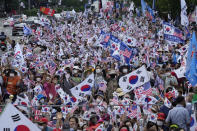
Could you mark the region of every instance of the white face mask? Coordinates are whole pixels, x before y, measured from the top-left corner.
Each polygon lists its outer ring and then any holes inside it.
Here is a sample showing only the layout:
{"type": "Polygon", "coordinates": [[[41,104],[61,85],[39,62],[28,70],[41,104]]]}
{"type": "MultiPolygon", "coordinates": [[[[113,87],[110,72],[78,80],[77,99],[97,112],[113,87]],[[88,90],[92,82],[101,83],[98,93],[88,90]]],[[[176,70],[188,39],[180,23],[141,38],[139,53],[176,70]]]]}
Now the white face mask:
{"type": "Polygon", "coordinates": [[[169,72],[165,74],[168,76],[170,76],[172,74],[169,72]]]}
{"type": "Polygon", "coordinates": [[[10,77],[14,77],[14,73],[10,73],[10,77]]]}
{"type": "Polygon", "coordinates": [[[101,73],[101,69],[96,69],[96,73],[101,73]]]}
{"type": "Polygon", "coordinates": [[[40,82],[41,80],[41,78],[36,78],[36,81],[40,82]]]}
{"type": "Polygon", "coordinates": [[[40,54],[45,55],[45,52],[44,51],[40,54]]]}
{"type": "Polygon", "coordinates": [[[46,77],[46,80],[50,80],[50,77],[46,77]]]}
{"type": "Polygon", "coordinates": [[[100,99],[96,99],[96,102],[99,103],[103,100],[100,99]]]}
{"type": "Polygon", "coordinates": [[[73,70],[74,75],[75,74],[78,73],[78,70],[73,70]]]}
{"type": "Polygon", "coordinates": [[[160,126],[164,125],[163,124],[163,122],[161,121],[157,121],[157,125],[160,126]]]}
{"type": "Polygon", "coordinates": [[[128,71],[128,69],[123,69],[123,73],[127,73],[128,71]]]}
{"type": "Polygon", "coordinates": [[[41,99],[40,102],[43,103],[44,103],[44,99],[41,99]]]}

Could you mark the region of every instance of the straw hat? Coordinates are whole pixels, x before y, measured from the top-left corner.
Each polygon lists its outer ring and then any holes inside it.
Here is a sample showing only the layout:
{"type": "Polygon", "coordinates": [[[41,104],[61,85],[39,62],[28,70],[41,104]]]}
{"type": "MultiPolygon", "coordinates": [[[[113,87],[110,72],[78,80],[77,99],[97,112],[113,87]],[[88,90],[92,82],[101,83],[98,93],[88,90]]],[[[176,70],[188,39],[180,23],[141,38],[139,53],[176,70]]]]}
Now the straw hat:
{"type": "Polygon", "coordinates": [[[118,95],[119,96],[123,96],[124,94],[124,93],[121,88],[117,88],[116,92],[118,95]]]}
{"type": "Polygon", "coordinates": [[[39,68],[38,73],[41,74],[45,73],[44,69],[40,69],[39,68]]]}
{"type": "Polygon", "coordinates": [[[118,73],[115,71],[117,70],[111,69],[113,70],[109,70],[108,73],[109,75],[118,73]]]}

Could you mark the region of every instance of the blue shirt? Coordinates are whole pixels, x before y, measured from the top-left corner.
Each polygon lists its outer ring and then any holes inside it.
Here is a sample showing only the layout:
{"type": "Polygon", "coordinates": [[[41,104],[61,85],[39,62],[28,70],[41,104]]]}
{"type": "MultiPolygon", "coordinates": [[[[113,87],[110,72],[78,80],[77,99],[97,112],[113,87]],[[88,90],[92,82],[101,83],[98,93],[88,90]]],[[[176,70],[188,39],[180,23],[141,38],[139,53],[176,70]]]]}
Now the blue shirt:
{"type": "Polygon", "coordinates": [[[188,124],[190,124],[190,118],[188,110],[181,105],[179,103],[178,105],[171,110],[170,110],[166,120],[166,123],[175,124],[179,126],[179,128],[182,128],[186,131],[188,131],[189,126],[188,128],[187,125],[188,124]]]}

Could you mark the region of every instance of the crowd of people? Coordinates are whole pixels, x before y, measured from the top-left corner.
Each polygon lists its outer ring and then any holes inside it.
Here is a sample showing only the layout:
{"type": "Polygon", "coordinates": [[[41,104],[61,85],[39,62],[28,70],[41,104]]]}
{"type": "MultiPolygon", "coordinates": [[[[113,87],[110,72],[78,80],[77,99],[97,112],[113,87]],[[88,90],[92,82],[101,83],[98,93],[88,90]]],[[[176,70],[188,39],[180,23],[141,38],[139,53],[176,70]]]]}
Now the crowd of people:
{"type": "MultiPolygon", "coordinates": [[[[80,13],[76,13],[74,19],[66,19],[58,20],[52,19],[48,20],[40,18],[42,23],[36,30],[32,30],[30,35],[21,37],[20,41],[13,41],[7,38],[7,52],[1,56],[1,95],[0,102],[2,105],[8,102],[12,103],[35,124],[43,131],[105,131],[140,131],[144,130],[149,131],[190,130],[190,119],[194,111],[192,102],[195,102],[197,90],[189,84],[185,76],[181,76],[174,71],[186,66],[186,53],[191,37],[186,38],[186,34],[182,33],[185,43],[175,43],[164,40],[163,20],[158,17],[154,23],[147,17],[141,17],[135,16],[135,12],[129,11],[124,14],[121,20],[117,18],[119,14],[111,12],[101,12],[99,16],[80,13]],[[122,77],[141,68],[145,68],[149,81],[140,86],[126,92],[119,83],[122,77]],[[125,43],[132,51],[133,57],[127,62],[123,56],[118,60],[114,58],[110,48],[114,48],[112,42],[108,47],[106,44],[107,35],[102,36],[102,32],[109,33],[125,43]],[[79,91],[75,88],[88,81],[92,86],[87,85],[82,87],[79,91]],[[79,92],[86,91],[89,92],[84,94],[79,92]],[[21,101],[26,102],[25,107],[21,101]],[[75,91],[79,93],[76,96],[75,91]]],[[[190,26],[188,30],[192,33],[195,30],[190,26]]],[[[129,81],[136,83],[135,78],[129,81]]],[[[114,50],[119,51],[118,47],[114,50]]]]}

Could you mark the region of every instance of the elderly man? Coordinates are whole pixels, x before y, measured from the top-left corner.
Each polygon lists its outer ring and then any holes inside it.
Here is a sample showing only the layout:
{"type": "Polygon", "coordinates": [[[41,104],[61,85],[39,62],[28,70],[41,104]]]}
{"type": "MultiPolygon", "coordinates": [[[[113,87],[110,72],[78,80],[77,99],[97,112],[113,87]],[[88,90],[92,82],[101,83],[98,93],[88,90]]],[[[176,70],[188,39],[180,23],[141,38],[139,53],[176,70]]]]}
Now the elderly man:
{"type": "Polygon", "coordinates": [[[183,96],[179,96],[179,98],[178,96],[176,100],[177,104],[176,107],[175,107],[171,110],[170,110],[166,120],[166,124],[167,123],[171,125],[175,125],[179,128],[183,128],[185,131],[189,131],[190,123],[190,118],[188,110],[185,108],[186,104],[185,99],[183,96]]]}

